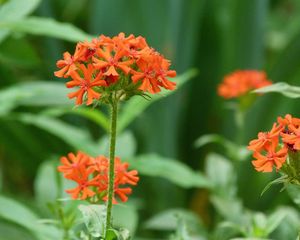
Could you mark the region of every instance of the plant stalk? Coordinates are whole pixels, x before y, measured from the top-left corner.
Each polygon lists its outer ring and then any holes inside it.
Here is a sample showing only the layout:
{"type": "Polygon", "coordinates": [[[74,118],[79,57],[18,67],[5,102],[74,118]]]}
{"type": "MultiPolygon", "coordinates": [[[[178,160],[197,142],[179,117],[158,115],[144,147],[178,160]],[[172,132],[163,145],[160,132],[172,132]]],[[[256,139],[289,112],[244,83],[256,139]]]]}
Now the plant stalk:
{"type": "Polygon", "coordinates": [[[106,229],[106,236],[108,231],[111,227],[112,209],[112,205],[114,193],[114,188],[115,170],[114,172],[115,164],[115,153],[116,141],[117,123],[118,103],[118,102],[117,98],[113,99],[110,106],[111,108],[111,117],[110,138],[110,143],[109,164],[109,174],[108,179],[109,183],[108,190],[107,211],[106,220],[106,226],[105,231],[106,229]]]}

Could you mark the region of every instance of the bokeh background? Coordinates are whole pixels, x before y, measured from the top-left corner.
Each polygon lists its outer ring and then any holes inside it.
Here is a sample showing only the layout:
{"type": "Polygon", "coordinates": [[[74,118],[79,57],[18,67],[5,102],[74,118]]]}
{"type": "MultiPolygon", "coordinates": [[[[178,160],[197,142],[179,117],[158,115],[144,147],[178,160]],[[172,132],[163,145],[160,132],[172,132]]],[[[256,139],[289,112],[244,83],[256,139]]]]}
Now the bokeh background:
{"type": "MultiPolygon", "coordinates": [[[[154,102],[130,121],[123,143],[118,144],[120,148],[134,148],[134,156],[152,153],[161,158],[168,158],[183,164],[194,172],[205,172],[208,153],[216,152],[229,158],[221,145],[212,143],[199,148],[194,147],[196,139],[205,134],[218,134],[234,142],[238,129],[234,120],[234,112],[227,108],[224,100],[217,96],[216,90],[224,75],[239,69],[251,69],[264,70],[272,81],[298,85],[300,77],[300,1],[296,0],[148,0],[39,0],[0,0],[0,7],[0,183],[1,194],[21,203],[43,215],[43,211],[36,207],[39,171],[43,163],[51,159],[58,162],[60,156],[87,145],[91,138],[95,143],[107,133],[101,124],[97,124],[89,114],[72,114],[72,101],[63,98],[65,91],[55,86],[64,80],[54,78],[55,64],[65,50],[73,52],[77,41],[101,34],[113,36],[121,32],[144,36],[150,45],[172,61],[172,68],[176,70],[180,78],[188,78],[187,82],[173,94],[154,102]]],[[[145,227],[144,221],[165,210],[179,208],[192,211],[202,223],[206,233],[202,236],[211,234],[224,216],[217,211],[209,189],[191,184],[177,184],[175,179],[183,178],[166,165],[163,172],[154,164],[149,164],[141,174],[141,183],[134,191],[132,206],[136,206],[136,234],[143,237],[162,238],[167,234],[161,229],[153,229],[145,227]],[[164,172],[172,177],[164,177],[164,172]]],[[[229,159],[233,164],[235,196],[245,209],[270,213],[280,206],[296,207],[285,191],[280,192],[280,186],[272,188],[261,197],[260,193],[264,187],[276,174],[261,174],[254,171],[249,157],[244,161],[236,161],[229,159]]],[[[243,145],[256,136],[257,132],[269,129],[278,116],[290,113],[299,116],[298,100],[285,98],[277,93],[260,96],[247,113],[243,137],[237,144],[243,145]]],[[[5,216],[1,229],[10,229],[5,216]]],[[[216,166],[217,175],[227,171],[220,166],[216,166]]],[[[276,233],[273,239],[290,239],[276,233]]],[[[100,113],[106,115],[107,109],[100,107],[100,113]]],[[[291,239],[296,234],[291,230],[291,239]]],[[[147,161],[152,161],[149,155],[147,161]]]]}

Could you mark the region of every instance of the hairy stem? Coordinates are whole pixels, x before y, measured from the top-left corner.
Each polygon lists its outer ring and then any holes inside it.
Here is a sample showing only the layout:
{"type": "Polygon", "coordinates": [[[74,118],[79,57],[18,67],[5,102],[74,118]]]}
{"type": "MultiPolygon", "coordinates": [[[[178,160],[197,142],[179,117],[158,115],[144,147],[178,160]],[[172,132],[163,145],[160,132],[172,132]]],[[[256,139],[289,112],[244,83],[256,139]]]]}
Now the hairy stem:
{"type": "Polygon", "coordinates": [[[115,157],[116,138],[117,124],[117,119],[118,105],[118,101],[115,97],[115,99],[113,99],[110,106],[111,108],[111,117],[110,138],[110,147],[109,160],[110,158],[109,165],[109,177],[108,196],[107,205],[106,226],[106,233],[107,235],[107,231],[111,228],[111,223],[112,205],[114,193],[114,183],[115,173],[114,169],[115,161],[114,163],[115,157]]]}

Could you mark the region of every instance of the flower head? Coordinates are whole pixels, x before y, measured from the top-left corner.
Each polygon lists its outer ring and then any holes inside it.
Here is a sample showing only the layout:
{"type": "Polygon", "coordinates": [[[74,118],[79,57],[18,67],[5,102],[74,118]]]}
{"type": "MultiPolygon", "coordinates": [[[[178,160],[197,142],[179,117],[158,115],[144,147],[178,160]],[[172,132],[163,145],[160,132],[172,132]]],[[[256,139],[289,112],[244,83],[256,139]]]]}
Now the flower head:
{"type": "MultiPolygon", "coordinates": [[[[109,159],[104,156],[99,156],[94,158],[82,152],[78,152],[77,154],[69,153],[67,157],[62,157],[61,160],[62,165],[58,166],[58,171],[63,172],[65,178],[73,181],[77,183],[75,188],[66,190],[67,193],[70,194],[73,199],[90,199],[93,197],[97,196],[97,199],[107,200],[108,183],[109,159]]],[[[125,162],[121,162],[120,158],[116,157],[115,160],[115,169],[114,194],[113,203],[117,203],[116,197],[119,197],[121,201],[125,202],[128,198],[127,195],[131,193],[132,189],[128,185],[136,185],[139,180],[138,173],[136,170],[128,171],[129,164],[125,162]]]]}
{"type": "Polygon", "coordinates": [[[226,99],[235,98],[245,95],[252,90],[260,88],[266,86],[270,85],[273,83],[271,81],[267,79],[266,73],[262,71],[250,70],[238,70],[226,76],[225,76],[223,81],[218,87],[218,95],[226,99]]]}
{"type": "MultiPolygon", "coordinates": [[[[296,152],[300,150],[300,119],[292,117],[289,113],[284,118],[280,117],[277,118],[277,122],[273,124],[273,126],[271,130],[267,132],[261,132],[258,134],[258,138],[251,141],[248,146],[248,149],[253,151],[253,157],[256,159],[252,161],[252,163],[257,171],[268,172],[272,172],[274,165],[278,171],[284,163],[285,164],[290,152],[296,152]]],[[[292,157],[289,161],[293,161],[292,157]]]]}
{"type": "Polygon", "coordinates": [[[163,88],[171,90],[175,89],[176,84],[166,78],[176,77],[176,72],[169,69],[171,63],[151,47],[149,47],[145,39],[141,36],[137,37],[131,34],[127,38],[123,32],[112,38],[103,35],[94,39],[90,42],[78,42],[74,55],[67,52],[63,54],[64,59],[57,62],[57,67],[61,69],[55,72],[56,77],[72,78],[67,84],[68,88],[78,87],[78,90],[69,94],[69,98],[76,98],[76,104],[80,105],[87,99],[86,104],[89,105],[95,100],[101,100],[102,94],[115,91],[122,91],[129,96],[146,92],[153,93],[158,93],[163,88]]]}

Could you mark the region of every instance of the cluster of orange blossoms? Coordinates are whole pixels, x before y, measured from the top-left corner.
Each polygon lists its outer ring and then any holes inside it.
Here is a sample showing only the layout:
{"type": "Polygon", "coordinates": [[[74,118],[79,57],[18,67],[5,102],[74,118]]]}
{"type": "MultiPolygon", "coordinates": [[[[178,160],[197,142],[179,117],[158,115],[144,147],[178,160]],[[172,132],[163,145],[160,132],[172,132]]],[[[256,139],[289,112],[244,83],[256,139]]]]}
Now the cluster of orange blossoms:
{"type": "Polygon", "coordinates": [[[272,129],[268,132],[262,132],[258,133],[258,139],[252,140],[249,144],[248,149],[254,151],[253,157],[256,159],[252,161],[252,163],[257,171],[266,172],[272,172],[274,165],[278,171],[286,161],[289,151],[296,152],[300,150],[300,119],[292,117],[289,113],[283,118],[278,116],[277,122],[273,124],[272,129]]]}
{"type": "MultiPolygon", "coordinates": [[[[96,200],[103,199],[101,200],[107,201],[108,177],[109,159],[104,156],[99,156],[94,158],[82,152],[78,152],[77,154],[69,153],[67,157],[61,157],[61,164],[58,168],[58,171],[62,172],[65,178],[74,181],[78,184],[75,188],[67,190],[65,191],[71,195],[72,199],[90,199],[97,196],[96,200]]],[[[137,170],[127,171],[129,163],[122,163],[119,158],[115,158],[115,169],[114,192],[114,196],[117,195],[124,203],[128,199],[127,195],[131,193],[132,189],[127,185],[136,185],[139,179],[137,170]]],[[[118,203],[115,197],[113,199],[113,203],[118,203]]]]}
{"type": "Polygon", "coordinates": [[[98,38],[93,39],[91,42],[79,42],[73,55],[67,52],[64,53],[62,60],[57,61],[57,67],[61,69],[55,72],[55,76],[72,79],[65,84],[69,88],[78,87],[78,90],[69,94],[68,98],[77,98],[76,103],[78,105],[82,104],[84,99],[87,99],[86,104],[88,105],[93,103],[93,100],[98,100],[105,91],[111,89],[124,91],[133,89],[142,92],[157,93],[161,91],[161,87],[167,89],[172,90],[176,87],[176,83],[168,80],[167,77],[176,77],[176,71],[169,69],[170,65],[170,61],[165,58],[147,44],[146,39],[140,36],[136,37],[131,34],[127,38],[123,32],[112,38],[102,35],[98,38]]]}
{"type": "Polygon", "coordinates": [[[226,99],[235,98],[242,96],[255,89],[257,89],[266,86],[270,85],[273,83],[271,81],[267,79],[266,73],[262,71],[250,70],[239,70],[225,76],[223,81],[218,87],[218,95],[226,99]]]}

